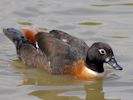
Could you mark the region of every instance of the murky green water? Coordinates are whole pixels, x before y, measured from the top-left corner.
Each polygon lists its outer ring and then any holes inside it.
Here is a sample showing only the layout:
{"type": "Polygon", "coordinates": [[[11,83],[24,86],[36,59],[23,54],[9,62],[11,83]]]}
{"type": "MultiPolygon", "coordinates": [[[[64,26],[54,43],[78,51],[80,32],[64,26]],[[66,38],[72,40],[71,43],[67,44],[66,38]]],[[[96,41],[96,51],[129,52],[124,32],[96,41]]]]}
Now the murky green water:
{"type": "Polygon", "coordinates": [[[70,100],[128,100],[132,100],[133,96],[133,59],[133,22],[133,0],[1,0],[0,5],[0,100],[70,100]],[[113,48],[117,59],[119,63],[123,66],[124,70],[120,72],[107,68],[107,70],[111,73],[104,79],[89,81],[82,81],[69,76],[56,76],[48,74],[44,71],[37,69],[29,69],[20,62],[15,59],[17,59],[14,45],[2,34],[2,27],[14,27],[18,28],[27,27],[34,28],[39,27],[37,28],[53,29],[57,29],[65,31],[73,35],[82,39],[89,45],[96,41],[101,41],[109,43],[113,48]],[[27,24],[22,22],[28,22],[27,24]]]}

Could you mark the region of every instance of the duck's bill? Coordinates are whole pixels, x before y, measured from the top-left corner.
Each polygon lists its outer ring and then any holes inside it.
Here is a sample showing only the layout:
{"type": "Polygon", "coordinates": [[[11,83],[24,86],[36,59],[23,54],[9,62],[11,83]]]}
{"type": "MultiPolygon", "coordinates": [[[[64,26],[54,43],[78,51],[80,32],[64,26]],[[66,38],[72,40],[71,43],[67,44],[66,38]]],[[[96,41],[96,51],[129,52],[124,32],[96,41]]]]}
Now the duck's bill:
{"type": "Polygon", "coordinates": [[[106,62],[115,69],[118,70],[122,70],[123,69],[117,62],[115,58],[116,57],[112,57],[109,61],[106,62]]]}

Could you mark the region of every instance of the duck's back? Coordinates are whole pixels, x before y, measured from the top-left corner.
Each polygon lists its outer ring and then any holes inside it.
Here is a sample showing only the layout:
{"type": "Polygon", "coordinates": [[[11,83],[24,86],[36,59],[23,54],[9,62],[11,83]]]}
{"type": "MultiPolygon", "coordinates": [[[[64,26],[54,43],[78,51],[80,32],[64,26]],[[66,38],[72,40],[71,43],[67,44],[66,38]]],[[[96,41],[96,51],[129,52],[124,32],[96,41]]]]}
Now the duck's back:
{"type": "Polygon", "coordinates": [[[89,48],[87,44],[83,41],[82,40],[68,34],[68,33],[61,31],[57,30],[53,30],[48,33],[53,34],[51,35],[58,39],[62,41],[63,42],[67,43],[68,44],[72,47],[79,51],[79,53],[80,53],[85,56],[87,55],[88,48],[89,48]]]}
{"type": "Polygon", "coordinates": [[[66,73],[66,69],[70,67],[76,63],[80,60],[85,58],[87,56],[85,55],[84,54],[80,52],[81,51],[71,45],[67,44],[69,43],[63,42],[63,41],[48,33],[43,32],[39,32],[36,36],[37,41],[40,49],[46,54],[50,63],[51,68],[49,69],[51,69],[51,73],[58,74],[58,73],[62,73],[62,74],[66,73]]]}

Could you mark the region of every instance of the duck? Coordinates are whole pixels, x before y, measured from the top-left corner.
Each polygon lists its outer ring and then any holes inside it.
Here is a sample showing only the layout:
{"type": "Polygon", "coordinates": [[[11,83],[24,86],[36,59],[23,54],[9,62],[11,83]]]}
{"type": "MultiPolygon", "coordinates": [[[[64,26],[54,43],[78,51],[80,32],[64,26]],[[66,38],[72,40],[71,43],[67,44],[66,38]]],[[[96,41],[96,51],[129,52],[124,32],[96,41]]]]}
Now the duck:
{"type": "Polygon", "coordinates": [[[104,68],[104,63],[110,64],[109,65],[113,68],[117,70],[122,70],[123,68],[118,64],[116,60],[112,49],[110,45],[106,43],[101,42],[97,42],[93,43],[90,47],[82,40],[67,33],[62,31],[56,30],[52,30],[48,32],[41,31],[37,32],[36,33],[29,29],[22,29],[22,31],[14,28],[3,28],[3,33],[13,42],[16,47],[16,50],[18,57],[22,62],[23,63],[29,67],[34,68],[39,68],[43,69],[49,73],[53,74],[54,75],[60,74],[61,75],[72,75],[77,77],[77,78],[86,80],[93,79],[99,77],[104,76],[105,69],[104,68]]]}

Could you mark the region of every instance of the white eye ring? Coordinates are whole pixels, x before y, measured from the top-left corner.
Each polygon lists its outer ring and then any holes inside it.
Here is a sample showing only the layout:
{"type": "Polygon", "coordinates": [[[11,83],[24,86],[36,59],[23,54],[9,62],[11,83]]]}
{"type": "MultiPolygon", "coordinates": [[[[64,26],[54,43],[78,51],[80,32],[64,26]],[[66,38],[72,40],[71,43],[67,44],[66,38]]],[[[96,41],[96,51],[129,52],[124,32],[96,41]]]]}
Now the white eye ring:
{"type": "Polygon", "coordinates": [[[98,50],[100,54],[105,55],[106,53],[107,52],[103,49],[100,49],[98,50]]]}

